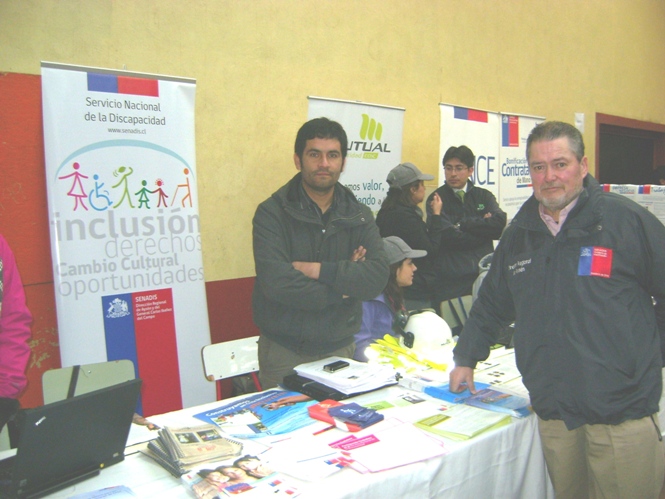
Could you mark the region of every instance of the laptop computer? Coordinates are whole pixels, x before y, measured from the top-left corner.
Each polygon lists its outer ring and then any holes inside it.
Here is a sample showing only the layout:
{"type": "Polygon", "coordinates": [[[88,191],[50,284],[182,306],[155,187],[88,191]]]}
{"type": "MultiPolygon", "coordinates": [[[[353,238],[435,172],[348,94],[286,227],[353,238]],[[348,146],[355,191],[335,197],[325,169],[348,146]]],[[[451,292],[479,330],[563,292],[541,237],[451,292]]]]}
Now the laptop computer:
{"type": "Polygon", "coordinates": [[[99,474],[101,469],[124,460],[125,447],[140,391],[141,379],[134,379],[129,381],[32,409],[20,410],[16,417],[19,430],[19,437],[16,455],[0,462],[0,497],[15,498],[36,498],[70,486],[75,483],[99,474]]]}

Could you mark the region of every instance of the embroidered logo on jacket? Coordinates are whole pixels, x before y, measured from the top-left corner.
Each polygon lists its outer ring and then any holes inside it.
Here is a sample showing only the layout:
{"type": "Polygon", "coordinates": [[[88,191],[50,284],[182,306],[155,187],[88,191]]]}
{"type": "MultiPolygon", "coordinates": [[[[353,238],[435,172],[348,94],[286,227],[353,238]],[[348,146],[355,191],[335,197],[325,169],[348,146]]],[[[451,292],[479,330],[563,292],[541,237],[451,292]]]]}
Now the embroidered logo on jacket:
{"type": "Polygon", "coordinates": [[[581,247],[580,256],[578,266],[578,276],[595,276],[607,278],[611,277],[613,250],[601,247],[581,247]]]}
{"type": "Polygon", "coordinates": [[[513,264],[508,266],[509,271],[512,272],[512,275],[516,275],[518,274],[526,271],[526,266],[530,264],[531,264],[531,258],[523,260],[520,260],[513,264]]]}

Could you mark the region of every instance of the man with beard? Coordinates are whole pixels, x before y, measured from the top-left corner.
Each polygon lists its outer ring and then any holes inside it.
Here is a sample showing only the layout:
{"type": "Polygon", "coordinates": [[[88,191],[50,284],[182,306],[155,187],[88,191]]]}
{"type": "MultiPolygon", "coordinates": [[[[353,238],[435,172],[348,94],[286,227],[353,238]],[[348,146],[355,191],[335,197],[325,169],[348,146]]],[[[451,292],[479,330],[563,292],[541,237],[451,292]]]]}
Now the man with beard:
{"type": "Polygon", "coordinates": [[[528,137],[526,153],[533,185],[533,196],[526,201],[504,233],[454,352],[456,366],[450,375],[451,390],[459,391],[466,386],[474,393],[473,369],[478,361],[485,359],[499,329],[515,321],[514,341],[516,361],[536,413],[544,454],[557,499],[596,497],[658,497],[663,482],[665,459],[657,415],[662,389],[661,334],[656,316],[662,313],[665,295],[665,227],[653,214],[625,197],[604,191],[589,174],[581,133],[569,124],[552,121],[537,125],[528,137]]]}
{"type": "Polygon", "coordinates": [[[253,222],[253,248],[257,276],[253,293],[253,318],[260,330],[259,349],[259,377],[263,388],[274,387],[299,364],[334,356],[352,358],[355,350],[354,335],[359,331],[362,317],[362,302],[374,298],[382,292],[387,282],[389,271],[382,240],[370,209],[357,201],[352,192],[338,182],[345,165],[347,149],[347,136],[340,124],[325,118],[316,118],[305,123],[298,132],[295,143],[294,163],[299,173],[258,207],[253,222]]]}

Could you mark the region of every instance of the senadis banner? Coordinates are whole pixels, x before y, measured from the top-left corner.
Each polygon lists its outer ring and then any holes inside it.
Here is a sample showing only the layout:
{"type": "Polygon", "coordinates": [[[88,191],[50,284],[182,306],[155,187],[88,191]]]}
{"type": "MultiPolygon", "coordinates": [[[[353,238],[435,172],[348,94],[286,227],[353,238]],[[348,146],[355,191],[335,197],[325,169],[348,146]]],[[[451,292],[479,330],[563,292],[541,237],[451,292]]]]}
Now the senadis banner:
{"type": "Polygon", "coordinates": [[[42,63],[42,89],[47,190],[61,359],[63,367],[128,358],[134,362],[139,377],[143,378],[142,410],[145,415],[162,413],[215,400],[215,386],[204,378],[200,351],[210,340],[201,248],[194,132],[195,80],[49,63],[42,63]]]}
{"type": "Polygon", "coordinates": [[[352,191],[359,201],[371,208],[375,215],[379,210],[388,190],[386,179],[388,172],[401,162],[403,129],[404,109],[379,105],[314,97],[308,97],[309,101],[308,119],[326,117],[340,123],[346,132],[348,140],[348,148],[345,169],[340,178],[340,182],[352,191]]]}

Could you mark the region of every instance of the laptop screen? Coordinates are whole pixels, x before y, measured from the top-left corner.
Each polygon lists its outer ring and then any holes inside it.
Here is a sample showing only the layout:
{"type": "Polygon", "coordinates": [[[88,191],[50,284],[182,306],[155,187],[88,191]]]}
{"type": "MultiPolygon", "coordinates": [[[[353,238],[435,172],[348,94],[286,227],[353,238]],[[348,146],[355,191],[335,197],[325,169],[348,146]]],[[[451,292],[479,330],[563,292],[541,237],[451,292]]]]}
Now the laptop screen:
{"type": "Polygon", "coordinates": [[[18,421],[20,436],[13,468],[10,493],[17,497],[31,497],[54,491],[98,473],[103,468],[124,460],[125,446],[140,392],[141,380],[135,379],[123,383],[32,409],[27,409],[19,412],[18,421]]]}

